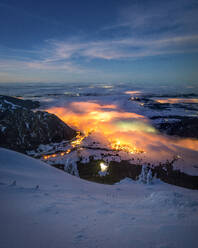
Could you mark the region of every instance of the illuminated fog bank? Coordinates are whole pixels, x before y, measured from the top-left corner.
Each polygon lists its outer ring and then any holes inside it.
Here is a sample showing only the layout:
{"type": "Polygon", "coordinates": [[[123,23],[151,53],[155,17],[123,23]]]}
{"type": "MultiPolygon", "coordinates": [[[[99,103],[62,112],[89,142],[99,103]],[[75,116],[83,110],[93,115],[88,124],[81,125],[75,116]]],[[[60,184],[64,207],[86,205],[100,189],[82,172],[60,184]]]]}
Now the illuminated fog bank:
{"type": "MultiPolygon", "coordinates": [[[[167,136],[161,134],[151,125],[146,117],[132,112],[127,112],[120,109],[114,104],[104,105],[99,102],[73,102],[64,107],[54,107],[47,109],[48,112],[55,114],[70,126],[82,132],[85,138],[94,132],[96,141],[99,139],[100,143],[104,142],[110,149],[123,151],[132,156],[136,154],[140,155],[141,158],[150,162],[163,161],[167,159],[171,159],[176,156],[180,158],[179,166],[184,166],[196,163],[198,155],[198,140],[194,139],[184,139],[167,136]]],[[[79,137],[80,142],[83,142],[82,136],[79,137]]]]}
{"type": "Polygon", "coordinates": [[[156,102],[163,104],[169,103],[170,104],[186,103],[198,103],[198,98],[164,98],[166,99],[162,98],[164,99],[156,99],[155,98],[156,102]]]}

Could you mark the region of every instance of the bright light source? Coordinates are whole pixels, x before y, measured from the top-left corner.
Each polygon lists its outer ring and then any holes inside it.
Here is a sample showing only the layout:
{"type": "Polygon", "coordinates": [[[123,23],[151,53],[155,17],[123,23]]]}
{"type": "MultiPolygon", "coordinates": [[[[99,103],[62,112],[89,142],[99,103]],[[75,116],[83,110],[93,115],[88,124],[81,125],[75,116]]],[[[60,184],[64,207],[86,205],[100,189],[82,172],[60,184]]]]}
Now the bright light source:
{"type": "Polygon", "coordinates": [[[102,162],[100,164],[101,171],[103,172],[107,171],[108,166],[102,162]]]}

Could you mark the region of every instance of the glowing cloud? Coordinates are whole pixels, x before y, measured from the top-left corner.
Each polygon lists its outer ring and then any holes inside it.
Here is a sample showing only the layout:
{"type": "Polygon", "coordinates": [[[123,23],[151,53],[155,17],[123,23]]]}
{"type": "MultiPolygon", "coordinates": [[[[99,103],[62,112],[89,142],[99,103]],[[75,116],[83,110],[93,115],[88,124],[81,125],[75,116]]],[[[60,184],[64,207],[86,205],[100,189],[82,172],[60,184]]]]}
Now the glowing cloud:
{"type": "Polygon", "coordinates": [[[123,93],[130,95],[139,95],[143,92],[139,91],[126,91],[123,93]]]}
{"type": "Polygon", "coordinates": [[[106,142],[111,150],[117,150],[126,152],[129,154],[137,154],[143,153],[146,159],[154,161],[161,161],[169,158],[173,158],[173,156],[178,155],[182,157],[184,153],[187,157],[190,151],[198,152],[198,140],[194,139],[183,139],[162,135],[153,127],[149,123],[148,119],[141,115],[134,113],[121,111],[116,105],[106,105],[95,102],[72,102],[66,107],[54,107],[47,110],[48,112],[56,114],[60,118],[69,125],[84,133],[84,136],[79,135],[72,145],[75,147],[81,144],[84,138],[93,132],[106,142]]]}
{"type": "Polygon", "coordinates": [[[185,99],[187,98],[169,98],[165,99],[157,99],[156,101],[163,104],[168,103],[172,104],[181,103],[198,103],[198,99],[196,98],[192,99],[194,98],[185,99]]]}

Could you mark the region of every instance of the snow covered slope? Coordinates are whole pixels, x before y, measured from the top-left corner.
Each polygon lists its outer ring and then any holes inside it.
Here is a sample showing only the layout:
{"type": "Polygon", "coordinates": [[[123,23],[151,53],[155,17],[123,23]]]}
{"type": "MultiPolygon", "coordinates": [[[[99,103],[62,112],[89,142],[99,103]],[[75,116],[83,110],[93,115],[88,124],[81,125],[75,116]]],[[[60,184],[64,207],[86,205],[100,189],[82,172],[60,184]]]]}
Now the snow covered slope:
{"type": "Polygon", "coordinates": [[[165,184],[158,182],[152,185],[147,185],[139,184],[128,179],[116,185],[102,185],[85,181],[49,166],[44,163],[15,152],[0,148],[0,248],[25,248],[46,247],[50,248],[75,247],[125,247],[136,248],[140,247],[159,248],[184,248],[189,247],[194,248],[198,248],[198,192],[165,184]]]}

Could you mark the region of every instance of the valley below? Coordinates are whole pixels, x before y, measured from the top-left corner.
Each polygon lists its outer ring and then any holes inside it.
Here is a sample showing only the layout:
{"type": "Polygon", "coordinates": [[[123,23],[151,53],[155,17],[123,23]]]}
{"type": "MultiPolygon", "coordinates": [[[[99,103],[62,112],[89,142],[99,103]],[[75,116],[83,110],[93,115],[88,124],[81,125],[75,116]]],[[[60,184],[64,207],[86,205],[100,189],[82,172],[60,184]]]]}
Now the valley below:
{"type": "MultiPolygon", "coordinates": [[[[96,88],[72,88],[72,92],[57,93],[40,95],[24,92],[23,97],[11,98],[7,97],[1,98],[4,109],[1,115],[1,137],[6,137],[5,140],[1,139],[4,147],[20,151],[76,176],[89,180],[101,183],[113,184],[127,177],[138,181],[143,167],[151,171],[153,177],[159,178],[168,183],[193,189],[198,189],[198,150],[197,129],[198,97],[195,93],[171,94],[152,94],[138,90],[126,90],[123,85],[123,92],[118,96],[116,87],[100,85],[96,88]],[[12,112],[9,116],[18,114],[19,118],[24,119],[24,112],[26,120],[19,134],[11,136],[8,125],[8,110],[12,112]],[[27,111],[31,116],[39,114],[37,127],[28,120],[27,111]],[[18,140],[8,139],[8,134],[12,137],[20,136],[18,140]],[[33,129],[38,131],[37,136],[32,137],[33,129]],[[42,120],[40,116],[46,116],[46,121],[42,120]],[[47,119],[54,117],[53,123],[47,119]],[[105,165],[105,169],[101,167],[101,163],[105,165]],[[29,103],[28,107],[21,105],[29,103]]],[[[20,128],[15,123],[16,129],[20,128]]]]}

